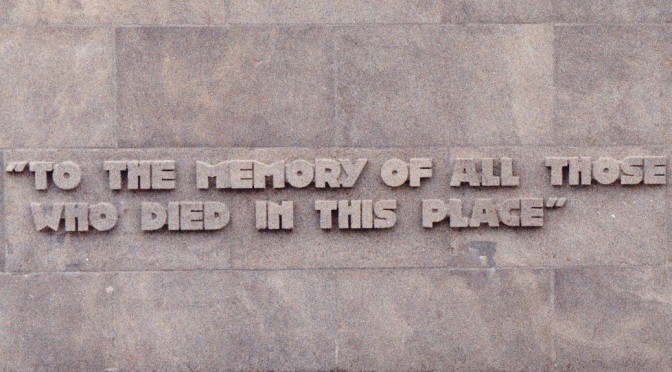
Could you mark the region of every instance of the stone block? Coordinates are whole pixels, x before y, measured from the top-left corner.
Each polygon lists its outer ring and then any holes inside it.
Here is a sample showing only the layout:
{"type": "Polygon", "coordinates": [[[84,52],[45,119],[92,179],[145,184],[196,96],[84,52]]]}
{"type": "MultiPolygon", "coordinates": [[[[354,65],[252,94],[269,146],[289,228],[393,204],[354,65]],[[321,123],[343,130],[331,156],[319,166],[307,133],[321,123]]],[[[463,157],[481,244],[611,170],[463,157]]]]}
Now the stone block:
{"type": "Polygon", "coordinates": [[[668,22],[672,21],[672,7],[669,0],[622,0],[618,1],[608,0],[594,0],[590,1],[574,0],[553,0],[555,11],[555,15],[556,21],[570,23],[637,23],[668,22]]]}
{"type": "Polygon", "coordinates": [[[553,100],[553,35],[551,26],[539,25],[492,26],[469,26],[465,27],[422,25],[391,26],[364,26],[339,29],[337,37],[337,122],[339,127],[346,129],[350,146],[443,146],[452,144],[497,145],[550,144],[553,100]]]}
{"type": "Polygon", "coordinates": [[[5,27],[0,30],[0,93],[0,144],[2,148],[67,147],[116,147],[115,127],[116,123],[114,35],[111,30],[91,28],[60,28],[54,29],[5,27]]]}
{"type": "Polygon", "coordinates": [[[536,270],[504,270],[454,271],[442,269],[424,270],[384,270],[344,271],[338,273],[339,369],[350,370],[545,370],[552,368],[553,355],[551,334],[552,322],[552,272],[536,270]]]}
{"type": "Polygon", "coordinates": [[[117,50],[120,127],[119,141],[122,147],[197,146],[324,146],[343,145],[344,131],[333,128],[333,47],[329,29],[313,27],[286,27],[280,28],[232,27],[228,28],[130,28],[117,30],[117,50]]]}
{"type": "Polygon", "coordinates": [[[578,26],[556,26],[555,37],[555,97],[554,136],[556,143],[570,145],[627,145],[667,143],[670,139],[669,123],[672,118],[669,109],[670,91],[666,86],[670,72],[669,32],[666,27],[653,25],[582,25],[578,26]]]}
{"type": "Polygon", "coordinates": [[[520,23],[524,24],[535,23],[546,23],[551,22],[554,18],[553,0],[444,0],[443,21],[450,23],[520,23]]]}
{"type": "Polygon", "coordinates": [[[153,1],[127,0],[62,1],[56,0],[32,1],[20,1],[10,0],[4,7],[4,18],[7,23],[21,25],[134,25],[216,25],[223,24],[227,21],[225,0],[189,0],[185,1],[157,0],[153,1]]]}
{"type": "MultiPolygon", "coordinates": [[[[383,163],[390,158],[409,159],[433,156],[437,167],[442,167],[448,156],[446,149],[361,149],[357,150],[331,149],[316,150],[306,148],[278,149],[181,149],[34,151],[7,151],[5,163],[30,160],[50,162],[70,161],[80,165],[83,179],[75,190],[60,190],[50,181],[46,190],[35,190],[33,173],[5,173],[7,202],[8,271],[180,270],[359,267],[434,267],[447,265],[451,234],[440,230],[427,231],[421,226],[420,203],[423,195],[443,195],[448,182],[440,177],[422,180],[419,188],[406,185],[394,188],[385,185],[379,175],[383,163]],[[210,189],[197,189],[196,161],[214,164],[227,160],[255,160],[269,164],[284,160],[287,164],[299,158],[314,163],[316,159],[368,159],[368,163],[352,188],[318,189],[312,184],[304,188],[291,187],[242,190],[216,189],[212,180],[210,189]],[[214,231],[176,231],[165,228],[155,231],[141,231],[141,206],[143,202],[157,203],[167,209],[169,202],[218,202],[226,204],[230,211],[230,222],[223,229],[214,231]],[[71,232],[36,231],[30,203],[108,203],[116,207],[119,221],[110,231],[99,231],[92,225],[87,231],[71,232]],[[315,209],[315,200],[397,200],[397,222],[392,228],[371,230],[320,229],[320,214],[315,209]],[[176,190],[127,190],[127,181],[122,179],[121,190],[111,190],[104,162],[122,160],[175,160],[176,190]],[[260,231],[256,229],[255,203],[258,199],[279,203],[284,200],[294,202],[293,230],[260,231]]],[[[475,265],[456,255],[451,261],[450,266],[475,265]]]]}
{"type": "Polygon", "coordinates": [[[670,270],[660,267],[641,266],[637,267],[590,267],[558,269],[555,275],[554,286],[556,299],[554,333],[558,368],[564,370],[665,370],[672,367],[672,310],[670,306],[672,295],[672,276],[670,270]]]}
{"type": "Polygon", "coordinates": [[[438,0],[407,1],[403,0],[375,0],[371,1],[351,0],[258,0],[251,1],[243,0],[232,0],[230,3],[232,23],[390,23],[440,23],[441,17],[442,3],[438,0]]]}
{"type": "MultiPolygon", "coordinates": [[[[630,156],[669,156],[667,150],[661,147],[602,147],[598,148],[526,147],[503,147],[453,148],[450,158],[510,157],[514,159],[514,171],[520,178],[520,186],[511,188],[467,187],[451,188],[443,198],[463,198],[469,200],[480,198],[491,198],[499,201],[517,197],[521,198],[542,197],[546,203],[550,198],[567,198],[565,205],[559,208],[544,208],[544,227],[528,228],[485,228],[452,230],[452,255],[469,257],[476,262],[480,260],[482,267],[549,266],[558,267],[582,265],[654,265],[665,264],[670,257],[666,230],[668,215],[666,204],[668,192],[664,185],[623,185],[616,183],[609,185],[600,185],[593,179],[591,186],[568,186],[568,174],[564,179],[564,186],[551,186],[549,169],[544,164],[544,157],[575,156],[590,157],[595,160],[607,156],[620,160],[630,156]]],[[[435,225],[434,229],[444,230],[448,228],[447,223],[435,225]]]]}
{"type": "Polygon", "coordinates": [[[116,334],[113,327],[115,293],[112,284],[112,274],[89,273],[85,274],[44,273],[26,275],[0,274],[0,334],[0,370],[104,370],[114,365],[114,350],[116,334]]]}
{"type": "Polygon", "coordinates": [[[118,275],[115,280],[115,315],[117,366],[121,370],[326,370],[335,368],[336,332],[335,306],[335,278],[333,272],[321,271],[237,271],[132,273],[118,275]]]}

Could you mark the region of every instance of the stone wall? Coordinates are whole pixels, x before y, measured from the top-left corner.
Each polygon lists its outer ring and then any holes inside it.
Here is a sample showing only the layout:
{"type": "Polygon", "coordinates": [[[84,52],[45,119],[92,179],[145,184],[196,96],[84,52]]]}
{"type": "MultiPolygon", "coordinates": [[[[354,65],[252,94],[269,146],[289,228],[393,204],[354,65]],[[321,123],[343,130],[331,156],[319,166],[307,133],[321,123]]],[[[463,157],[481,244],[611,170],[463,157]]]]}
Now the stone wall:
{"type": "Polygon", "coordinates": [[[672,1],[668,0],[329,0],[6,0],[0,1],[0,142],[5,166],[18,160],[76,161],[89,173],[76,191],[35,191],[29,174],[2,173],[0,308],[0,370],[70,369],[85,370],[343,369],[528,370],[668,370],[672,368],[672,274],[670,242],[670,187],[632,186],[551,187],[543,159],[548,156],[668,156],[672,142],[672,1]],[[195,160],[365,157],[375,170],[387,158],[433,157],[437,175],[445,174],[453,158],[511,156],[522,184],[516,189],[453,189],[437,177],[417,189],[387,189],[372,170],[350,190],[267,190],[255,192],[198,191],[192,186],[195,160]],[[534,229],[422,229],[419,214],[419,198],[501,198],[530,195],[568,197],[567,206],[549,213],[543,227],[534,229]],[[162,202],[191,199],[223,200],[232,207],[231,225],[217,233],[143,232],[137,227],[138,204],[143,200],[162,202]],[[397,199],[401,207],[398,225],[387,231],[321,231],[311,203],[322,197],[397,199]],[[110,202],[118,206],[123,219],[113,231],[84,234],[37,232],[32,224],[29,202],[56,201],[110,202]],[[164,193],[110,191],[100,164],[109,159],[175,159],[181,172],[178,189],[164,193]],[[250,205],[258,198],[295,200],[297,211],[293,232],[258,232],[250,205]]]}

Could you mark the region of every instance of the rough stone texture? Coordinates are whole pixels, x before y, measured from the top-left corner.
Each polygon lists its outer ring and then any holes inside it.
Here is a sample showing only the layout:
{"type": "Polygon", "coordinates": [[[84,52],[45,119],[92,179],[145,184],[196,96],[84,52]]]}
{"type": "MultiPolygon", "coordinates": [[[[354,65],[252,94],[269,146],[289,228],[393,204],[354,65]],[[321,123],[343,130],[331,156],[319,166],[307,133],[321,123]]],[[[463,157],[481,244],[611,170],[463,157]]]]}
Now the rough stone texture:
{"type": "Polygon", "coordinates": [[[40,0],[20,1],[10,0],[2,2],[6,5],[0,5],[0,18],[11,24],[34,25],[138,25],[205,24],[222,24],[226,22],[226,0],[190,0],[182,1],[160,0],[147,1],[135,0],[89,0],[85,1],[69,0],[40,0]]]}
{"type": "Polygon", "coordinates": [[[114,68],[114,36],[111,31],[94,28],[57,28],[53,29],[0,27],[0,119],[0,147],[116,147],[115,128],[116,120],[114,90],[115,83],[114,68]]]}
{"type": "Polygon", "coordinates": [[[116,341],[117,367],[123,370],[220,370],[225,369],[248,370],[333,369],[335,365],[336,334],[335,300],[335,275],[325,271],[251,272],[232,271],[228,272],[175,272],[119,275],[115,281],[115,328],[119,336],[116,341]]]}
{"type": "Polygon", "coordinates": [[[422,26],[374,27],[352,27],[339,29],[337,47],[339,59],[337,65],[337,105],[338,127],[346,129],[349,143],[355,146],[418,146],[456,144],[472,144],[491,145],[548,143],[550,139],[553,101],[553,43],[552,28],[548,26],[463,26],[422,26]]]}
{"type": "Polygon", "coordinates": [[[114,331],[111,320],[114,315],[113,298],[114,292],[110,290],[112,274],[80,274],[47,273],[43,274],[17,275],[0,274],[0,370],[103,370],[112,364],[115,339],[118,335],[114,331]]]}
{"type": "MultiPolygon", "coordinates": [[[[380,182],[379,170],[383,162],[392,157],[403,159],[433,155],[439,168],[447,159],[447,151],[439,149],[430,150],[372,150],[348,151],[342,149],[322,150],[307,149],[209,150],[166,149],[160,150],[19,151],[7,151],[5,162],[30,160],[59,161],[71,160],[80,164],[85,175],[79,187],[73,191],[60,191],[53,186],[47,191],[35,191],[32,173],[6,175],[8,201],[7,214],[9,250],[7,262],[10,271],[168,270],[183,269],[265,269],[355,267],[431,267],[448,265],[450,236],[446,231],[424,231],[420,224],[420,199],[422,194],[436,197],[442,194],[445,184],[439,177],[418,190],[392,189],[380,182]],[[302,189],[265,190],[195,190],[195,168],[197,159],[214,164],[227,159],[253,159],[268,163],[272,161],[302,159],[313,161],[315,157],[332,158],[366,158],[370,161],[353,189],[317,190],[312,186],[302,189]],[[231,209],[231,223],[220,232],[142,232],[139,226],[141,201],[167,202],[186,200],[217,201],[226,203],[231,209]],[[29,206],[27,202],[67,202],[75,200],[88,203],[109,202],[117,206],[120,216],[118,224],[112,231],[71,234],[35,231],[29,206]],[[398,199],[398,223],[394,229],[373,231],[322,231],[319,227],[319,214],[314,209],[314,201],[321,199],[398,199]],[[178,186],[175,191],[109,191],[106,171],[102,168],[102,161],[123,159],[158,160],[177,160],[178,186]],[[295,200],[295,227],[292,232],[255,230],[254,200],[295,200]]],[[[478,258],[468,252],[464,255],[451,256],[450,266],[478,266],[478,258]]]]}
{"type": "Polygon", "coordinates": [[[232,23],[439,23],[442,19],[442,4],[440,0],[371,0],[365,1],[355,0],[232,0],[230,2],[232,23]]]}
{"type": "Polygon", "coordinates": [[[4,164],[0,180],[0,287],[0,370],[672,370],[672,219],[670,186],[551,186],[545,156],[625,156],[672,155],[672,0],[249,0],[109,0],[0,0],[0,147],[4,164]],[[352,189],[196,190],[194,162],[251,159],[267,162],[321,157],[370,159],[362,177],[352,189]],[[476,198],[508,199],[516,197],[567,197],[565,207],[545,210],[543,228],[449,228],[445,222],[428,229],[421,227],[421,199],[461,198],[470,213],[476,198]],[[231,207],[231,223],[219,232],[140,232],[140,202],[219,201],[231,207]],[[48,233],[34,231],[29,202],[111,202],[120,209],[120,221],[111,232],[48,233]],[[313,202],[326,199],[396,199],[398,220],[394,229],[362,231],[321,230],[313,202]],[[178,188],[172,191],[109,191],[103,160],[176,160],[178,188]],[[458,158],[511,157],[522,184],[515,188],[450,188],[450,164],[458,158]],[[75,160],[84,167],[83,184],[75,191],[35,191],[31,175],[3,172],[10,160],[75,160]],[[418,188],[385,186],[378,173],[384,161],[390,158],[432,157],[435,176],[418,188]],[[294,231],[256,231],[255,200],[294,201],[294,231]]]}
{"type": "MultiPolygon", "coordinates": [[[[616,265],[667,264],[671,259],[666,225],[668,220],[666,186],[649,186],[597,185],[580,187],[567,185],[556,187],[550,185],[550,172],[544,164],[545,157],[556,156],[589,156],[596,159],[602,156],[608,156],[619,160],[629,156],[663,155],[670,156],[663,147],[612,147],[593,148],[516,147],[474,148],[454,148],[449,158],[510,157],[518,160],[514,165],[514,170],[521,178],[521,186],[513,188],[451,188],[444,198],[460,198],[472,201],[477,198],[493,198],[499,200],[514,197],[567,197],[567,204],[561,208],[545,210],[544,227],[523,229],[502,227],[493,229],[486,228],[453,230],[451,254],[460,255],[475,254],[482,257],[482,266],[547,266],[560,267],[580,265],[616,265]],[[488,242],[491,248],[484,248],[484,242],[488,242]]],[[[436,225],[436,229],[448,229],[445,225],[436,225]]]]}
{"type": "Polygon", "coordinates": [[[585,267],[558,270],[555,277],[556,317],[554,332],[556,342],[557,368],[565,370],[613,370],[617,369],[640,370],[667,370],[672,368],[671,348],[672,342],[672,274],[669,269],[649,267],[626,268],[622,267],[585,267]]]}
{"type": "Polygon", "coordinates": [[[672,7],[669,0],[593,0],[589,1],[575,0],[554,0],[556,16],[556,20],[561,22],[582,23],[626,23],[649,22],[668,22],[672,21],[672,7]]]}
{"type": "Polygon", "coordinates": [[[551,367],[553,355],[551,342],[552,292],[550,272],[518,270],[456,272],[438,269],[418,271],[412,270],[341,272],[338,277],[339,350],[339,367],[348,370],[427,370],[543,370],[551,367]]]}
{"type": "Polygon", "coordinates": [[[313,146],[343,145],[342,131],[333,131],[333,48],[328,29],[312,27],[272,28],[243,27],[239,28],[181,28],[119,29],[117,33],[120,127],[120,147],[185,146],[296,146],[309,143],[313,146]]]}
{"type": "Polygon", "coordinates": [[[554,20],[554,7],[553,0],[443,0],[444,4],[444,14],[443,18],[444,22],[453,23],[545,23],[554,20]]]}
{"type": "Polygon", "coordinates": [[[556,96],[554,125],[557,142],[574,145],[598,145],[664,143],[670,140],[669,124],[672,119],[668,106],[672,97],[666,85],[669,81],[671,52],[670,47],[670,29],[657,26],[556,26],[555,39],[555,78],[556,96]]]}

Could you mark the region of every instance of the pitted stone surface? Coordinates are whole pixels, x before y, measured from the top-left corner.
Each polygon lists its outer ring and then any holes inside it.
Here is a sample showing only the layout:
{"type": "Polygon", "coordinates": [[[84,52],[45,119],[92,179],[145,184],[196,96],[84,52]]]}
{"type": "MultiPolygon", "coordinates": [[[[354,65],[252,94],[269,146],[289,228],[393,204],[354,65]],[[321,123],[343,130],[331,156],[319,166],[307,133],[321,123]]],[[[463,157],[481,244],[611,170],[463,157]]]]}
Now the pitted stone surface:
{"type": "Polygon", "coordinates": [[[670,176],[672,135],[672,0],[85,0],[0,0],[0,150],[3,159],[0,189],[0,370],[660,370],[672,369],[672,224],[670,176]]]}
{"type": "Polygon", "coordinates": [[[355,146],[412,146],[472,144],[477,145],[549,144],[552,132],[553,86],[553,28],[545,25],[491,26],[473,25],[462,27],[408,25],[395,27],[358,26],[338,29],[337,40],[338,69],[336,82],[338,95],[337,106],[338,127],[347,129],[349,143],[355,146]]]}
{"type": "Polygon", "coordinates": [[[298,146],[304,144],[315,146],[343,146],[343,130],[334,130],[333,123],[333,42],[328,29],[307,26],[286,28],[243,27],[229,28],[133,28],[116,29],[120,125],[119,142],[122,147],[219,146],[298,146]]]}
{"type": "Polygon", "coordinates": [[[339,367],[347,370],[400,369],[418,370],[426,368],[468,370],[546,369],[551,367],[553,350],[549,320],[552,315],[552,287],[550,271],[505,270],[494,272],[458,272],[436,269],[417,271],[407,270],[340,272],[338,278],[339,349],[339,367]]]}
{"type": "Polygon", "coordinates": [[[0,31],[0,48],[2,56],[0,60],[0,106],[0,148],[74,147],[117,147],[116,136],[114,35],[111,30],[92,28],[80,28],[76,29],[60,28],[53,29],[2,27],[0,31]]]}
{"type": "Polygon", "coordinates": [[[672,119],[669,108],[671,95],[669,90],[670,60],[670,28],[653,25],[569,25],[556,26],[554,44],[555,56],[555,108],[554,125],[557,142],[572,145],[628,145],[650,143],[667,143],[670,139],[669,123],[672,119]]]}
{"type": "Polygon", "coordinates": [[[114,305],[113,274],[79,274],[45,273],[41,274],[19,275],[0,274],[0,331],[4,335],[0,340],[0,370],[21,370],[84,369],[104,370],[114,364],[114,354],[115,334],[112,320],[115,315],[114,305]]]}
{"type": "Polygon", "coordinates": [[[558,270],[555,276],[556,313],[557,319],[554,325],[554,337],[556,341],[557,365],[559,369],[594,370],[622,369],[665,370],[672,365],[671,355],[672,313],[669,304],[672,293],[672,274],[669,269],[644,266],[631,268],[619,267],[601,267],[570,268],[558,270]]]}

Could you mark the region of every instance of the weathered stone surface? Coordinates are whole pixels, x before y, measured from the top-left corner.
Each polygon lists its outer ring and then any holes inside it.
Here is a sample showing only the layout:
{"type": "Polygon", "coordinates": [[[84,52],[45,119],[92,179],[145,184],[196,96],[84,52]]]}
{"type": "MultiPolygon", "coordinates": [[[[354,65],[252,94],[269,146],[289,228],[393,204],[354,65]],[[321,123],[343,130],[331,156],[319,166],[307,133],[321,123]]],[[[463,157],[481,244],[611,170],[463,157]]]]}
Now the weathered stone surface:
{"type": "MultiPolygon", "coordinates": [[[[53,184],[45,191],[35,190],[32,173],[19,174],[5,173],[7,199],[8,269],[12,271],[58,270],[62,271],[123,270],[225,269],[230,267],[238,269],[360,267],[433,267],[447,265],[450,235],[447,231],[426,231],[420,224],[420,201],[423,195],[442,195],[448,183],[439,178],[423,181],[421,187],[409,192],[410,187],[391,188],[383,184],[378,173],[384,161],[393,157],[405,159],[433,156],[437,169],[444,167],[448,152],[440,149],[358,150],[330,149],[320,150],[302,149],[192,149],[40,151],[7,151],[5,162],[32,160],[77,162],[82,168],[82,183],[73,191],[58,190],[53,184]],[[197,190],[196,185],[196,161],[212,164],[231,159],[252,159],[268,163],[283,160],[306,159],[313,162],[315,158],[365,158],[370,160],[354,187],[339,189],[293,188],[257,190],[197,190]],[[140,204],[144,201],[167,205],[169,201],[215,201],[225,203],[231,210],[231,221],[224,229],[211,232],[141,231],[140,204]],[[36,232],[29,203],[73,202],[112,203],[119,210],[119,220],[115,228],[106,233],[91,229],[87,233],[36,232]],[[314,208],[314,200],[345,199],[398,200],[397,223],[392,229],[364,231],[321,230],[319,223],[319,214],[314,208]],[[102,169],[104,160],[176,160],[177,186],[175,190],[136,191],[130,190],[109,190],[108,174],[102,169]],[[255,200],[294,201],[294,227],[292,231],[256,231],[255,200]]],[[[450,266],[477,266],[470,257],[453,256],[450,266]]]]}
{"type": "Polygon", "coordinates": [[[451,23],[545,23],[554,20],[554,13],[553,0],[443,0],[444,4],[444,12],[443,21],[451,23]]]}
{"type": "Polygon", "coordinates": [[[117,34],[119,107],[120,115],[120,145],[126,147],[191,146],[285,146],[309,144],[313,146],[343,145],[343,131],[333,129],[333,48],[329,29],[312,27],[268,28],[238,27],[234,28],[174,28],[118,29],[117,34]]]}
{"type": "Polygon", "coordinates": [[[330,268],[349,267],[489,267],[658,264],[669,259],[666,230],[667,214],[663,201],[668,194],[666,187],[653,185],[628,186],[624,184],[550,187],[550,171],[543,163],[546,156],[610,156],[618,159],[638,155],[667,155],[663,148],[604,148],[482,147],[478,148],[454,148],[451,152],[438,148],[396,149],[327,149],[318,151],[304,148],[282,149],[204,149],[37,151],[8,151],[4,162],[29,160],[60,161],[71,160],[81,165],[83,181],[75,191],[58,190],[53,184],[47,191],[34,190],[32,174],[6,174],[8,256],[7,268],[12,271],[57,270],[114,270],[330,268]],[[314,187],[252,190],[203,190],[196,189],[196,161],[212,164],[233,159],[253,159],[267,164],[298,159],[313,161],[317,158],[366,158],[368,162],[353,188],[319,189],[314,187]],[[498,203],[511,198],[567,197],[567,204],[561,208],[545,208],[543,228],[486,228],[450,229],[447,222],[440,222],[431,229],[422,227],[421,200],[458,198],[464,201],[465,216],[469,214],[477,198],[491,198],[498,203]],[[230,222],[223,229],[210,232],[140,231],[140,206],[141,202],[153,202],[165,206],[172,201],[222,202],[230,209],[230,222]],[[119,212],[118,225],[108,232],[95,231],[92,226],[87,233],[36,232],[29,203],[74,202],[115,204],[119,212]],[[321,229],[315,200],[397,200],[396,223],[391,229],[367,230],[341,230],[335,214],[333,229],[321,229]],[[176,160],[177,186],[175,190],[140,191],[126,190],[110,191],[103,161],[120,159],[176,160]],[[522,180],[520,187],[450,187],[453,158],[515,158],[513,173],[522,180]],[[421,158],[432,156],[434,177],[423,179],[419,188],[411,188],[408,184],[395,188],[385,185],[380,176],[380,168],[389,159],[421,158]],[[255,204],[257,200],[294,201],[293,229],[289,231],[263,231],[256,228],[255,204]]]}
{"type": "Polygon", "coordinates": [[[118,275],[115,281],[115,315],[117,367],[123,370],[230,370],[271,370],[322,370],[335,368],[335,351],[337,350],[335,276],[330,271],[289,271],[285,272],[263,271],[255,272],[231,271],[227,272],[172,272],[118,275]]]}
{"type": "MultiPolygon", "coordinates": [[[[546,148],[542,147],[482,148],[453,148],[450,158],[488,157],[495,158],[506,156],[518,159],[514,165],[514,172],[520,176],[520,186],[515,188],[451,188],[444,198],[455,197],[471,200],[478,198],[506,199],[513,197],[567,197],[565,207],[544,209],[544,226],[540,228],[514,229],[505,227],[453,230],[452,235],[452,254],[480,259],[483,267],[494,266],[548,266],[665,264],[670,257],[666,227],[668,216],[665,200],[668,194],[666,186],[643,185],[633,186],[616,184],[612,185],[599,185],[595,180],[591,186],[568,186],[565,177],[565,186],[555,187],[550,184],[550,171],[543,163],[546,156],[589,156],[596,159],[603,155],[618,159],[638,155],[669,155],[663,147],[546,148]]],[[[437,225],[434,229],[448,229],[445,225],[437,225]]]]}
{"type": "Polygon", "coordinates": [[[669,0],[622,0],[618,1],[606,0],[594,0],[590,1],[574,0],[553,0],[556,14],[556,20],[562,22],[591,23],[621,23],[652,22],[668,22],[672,21],[672,7],[669,0]]]}
{"type": "Polygon", "coordinates": [[[339,348],[338,352],[339,368],[350,370],[527,370],[543,370],[551,367],[553,356],[551,335],[552,309],[552,278],[550,272],[532,270],[460,271],[432,270],[356,271],[341,271],[338,275],[339,348]]]}
{"type": "Polygon", "coordinates": [[[553,334],[556,341],[557,368],[565,370],[666,370],[672,368],[672,289],[672,273],[668,268],[640,267],[594,267],[558,269],[555,277],[556,317],[553,334]]]}
{"type": "Polygon", "coordinates": [[[111,31],[91,28],[62,28],[54,29],[5,27],[0,30],[0,117],[0,147],[116,147],[115,128],[114,69],[114,36],[111,31]]]}
{"type": "Polygon", "coordinates": [[[555,75],[556,97],[554,124],[556,142],[571,145],[602,145],[664,143],[670,140],[669,122],[672,118],[669,108],[670,92],[666,84],[670,75],[669,28],[647,25],[619,26],[604,26],[587,25],[583,26],[555,26],[555,52],[556,58],[555,75]]]}
{"type": "Polygon", "coordinates": [[[357,146],[418,146],[460,144],[500,145],[505,144],[545,144],[550,142],[553,100],[553,39],[551,26],[518,25],[514,26],[474,26],[464,27],[427,25],[388,27],[364,26],[339,29],[337,44],[337,107],[338,127],[347,129],[348,143],[357,146]]]}
{"type": "Polygon", "coordinates": [[[10,0],[8,4],[0,5],[5,21],[10,24],[31,25],[159,25],[186,24],[190,25],[199,24],[224,24],[226,20],[226,0],[189,0],[185,1],[157,0],[152,1],[128,0],[63,1],[57,0],[23,1],[10,0]]]}
{"type": "Polygon", "coordinates": [[[18,275],[0,274],[0,366],[2,370],[100,370],[113,366],[114,347],[116,335],[113,328],[114,303],[114,290],[111,286],[113,274],[80,274],[46,273],[44,274],[18,275]]]}
{"type": "Polygon", "coordinates": [[[246,0],[232,0],[230,4],[231,10],[231,22],[236,23],[439,23],[441,19],[442,4],[440,0],[407,1],[403,0],[375,0],[371,1],[351,0],[246,0]]]}

